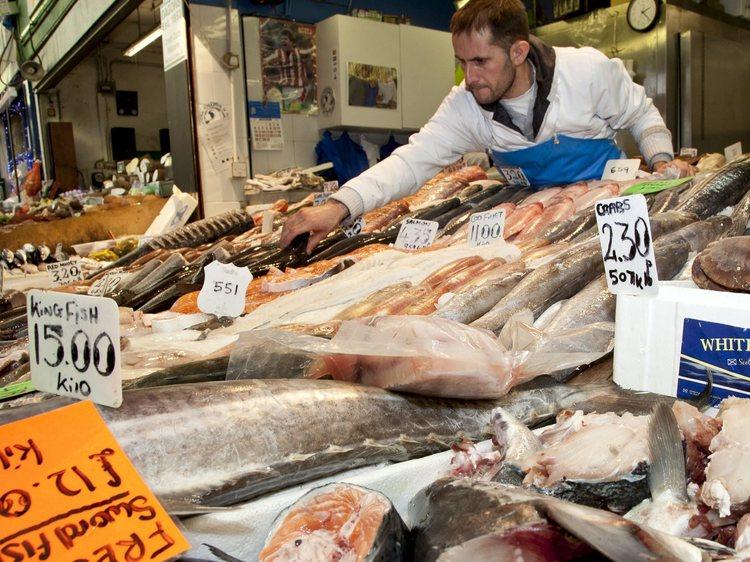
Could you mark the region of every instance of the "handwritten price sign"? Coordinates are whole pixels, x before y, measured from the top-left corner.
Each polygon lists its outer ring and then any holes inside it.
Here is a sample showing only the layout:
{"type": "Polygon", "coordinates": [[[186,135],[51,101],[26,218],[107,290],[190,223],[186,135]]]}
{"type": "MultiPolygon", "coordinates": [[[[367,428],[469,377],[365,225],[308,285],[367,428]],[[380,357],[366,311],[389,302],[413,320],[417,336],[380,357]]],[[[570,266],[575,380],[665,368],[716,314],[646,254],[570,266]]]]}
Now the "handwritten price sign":
{"type": "Polygon", "coordinates": [[[360,216],[359,218],[353,220],[349,219],[342,223],[342,230],[347,238],[355,236],[361,233],[364,228],[366,223],[364,218],[360,216]]]}
{"type": "Polygon", "coordinates": [[[108,406],[118,407],[122,401],[122,388],[120,368],[120,336],[119,311],[116,302],[110,299],[81,295],[33,290],[28,294],[27,307],[31,379],[36,389],[79,399],[89,399],[108,406]]]}
{"type": "Polygon", "coordinates": [[[431,246],[435,239],[440,224],[434,221],[408,218],[403,221],[396,239],[394,246],[399,249],[414,250],[424,248],[431,246]]]}
{"type": "Polygon", "coordinates": [[[247,267],[238,267],[233,264],[224,264],[214,260],[204,268],[204,283],[198,297],[197,303],[200,310],[205,313],[228,317],[238,317],[244,312],[246,289],[252,279],[252,275],[247,267]]]}
{"type": "Polygon", "coordinates": [[[516,185],[526,187],[530,186],[530,183],[526,175],[520,167],[502,167],[498,170],[509,185],[516,185]]]}
{"type": "Polygon", "coordinates": [[[638,170],[640,165],[640,159],[616,159],[607,161],[601,180],[624,181],[635,179],[638,170]]]}
{"type": "Polygon", "coordinates": [[[490,211],[475,213],[470,216],[470,228],[468,234],[468,243],[470,247],[475,247],[488,245],[503,240],[505,217],[505,210],[490,211]]]}
{"type": "Polygon", "coordinates": [[[63,286],[83,279],[83,273],[78,264],[72,260],[69,260],[60,262],[47,264],[46,268],[51,280],[53,287],[63,286]]]}
{"type": "Polygon", "coordinates": [[[658,290],[658,280],[646,201],[643,195],[628,196],[602,200],[596,204],[595,209],[606,278],[610,292],[617,294],[656,294],[658,290]]]}
{"type": "Polygon", "coordinates": [[[164,509],[144,483],[91,402],[86,401],[0,427],[0,559],[18,562],[45,560],[67,560],[85,562],[112,561],[164,561],[185,551],[190,547],[164,509]]]}
{"type": "Polygon", "coordinates": [[[123,271],[114,271],[104,275],[93,283],[87,292],[88,295],[93,296],[102,296],[114,292],[124,279],[131,275],[127,272],[123,271]]]}

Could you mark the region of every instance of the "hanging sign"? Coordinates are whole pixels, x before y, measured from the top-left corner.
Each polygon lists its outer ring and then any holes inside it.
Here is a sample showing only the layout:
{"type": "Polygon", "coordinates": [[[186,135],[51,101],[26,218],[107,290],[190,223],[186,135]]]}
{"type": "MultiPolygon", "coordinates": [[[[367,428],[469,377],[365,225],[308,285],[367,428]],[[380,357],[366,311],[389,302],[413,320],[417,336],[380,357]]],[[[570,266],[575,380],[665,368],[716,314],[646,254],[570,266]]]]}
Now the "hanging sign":
{"type": "Polygon", "coordinates": [[[498,170],[499,172],[508,184],[527,187],[531,185],[521,167],[500,167],[498,170]]]}
{"type": "Polygon", "coordinates": [[[414,250],[428,247],[432,245],[436,237],[439,225],[436,221],[407,218],[402,223],[394,245],[398,249],[414,250]]]}
{"type": "Polygon", "coordinates": [[[601,180],[621,181],[626,181],[635,179],[640,166],[640,159],[615,159],[607,161],[601,180]]]}
{"type": "Polygon", "coordinates": [[[120,318],[118,306],[112,299],[47,291],[33,290],[28,293],[27,310],[31,380],[38,390],[80,399],[88,399],[107,406],[118,407],[122,401],[122,388],[120,366],[120,318]]]}
{"type": "Polygon", "coordinates": [[[46,269],[51,280],[52,286],[55,287],[63,286],[84,279],[83,272],[77,262],[73,260],[67,260],[54,263],[50,263],[46,265],[46,269]]]}
{"type": "Polygon", "coordinates": [[[99,561],[142,561],[159,562],[171,559],[188,549],[189,544],[133,466],[91,402],[86,401],[0,426],[0,474],[5,485],[0,492],[0,550],[3,559],[21,562],[42,560],[99,561]]]}
{"type": "Polygon", "coordinates": [[[646,294],[656,294],[658,290],[658,280],[646,200],[642,194],[601,200],[594,205],[604,265],[605,275],[610,293],[639,295],[646,294]]]}
{"type": "Polygon", "coordinates": [[[498,241],[502,241],[503,237],[505,221],[505,210],[497,210],[495,211],[488,211],[472,214],[469,219],[468,243],[470,247],[475,247],[488,245],[498,241]]]}
{"type": "Polygon", "coordinates": [[[219,317],[238,317],[244,312],[246,291],[248,285],[253,277],[247,267],[238,267],[233,264],[226,264],[214,261],[204,267],[204,282],[197,300],[198,307],[202,312],[215,315],[219,317]]]}

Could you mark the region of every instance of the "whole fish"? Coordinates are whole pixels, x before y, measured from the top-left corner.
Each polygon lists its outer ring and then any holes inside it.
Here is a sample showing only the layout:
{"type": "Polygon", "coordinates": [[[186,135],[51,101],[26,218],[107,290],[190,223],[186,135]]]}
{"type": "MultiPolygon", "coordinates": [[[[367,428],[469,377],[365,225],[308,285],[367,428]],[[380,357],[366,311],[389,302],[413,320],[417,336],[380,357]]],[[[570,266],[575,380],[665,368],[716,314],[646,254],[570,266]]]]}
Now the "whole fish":
{"type": "Polygon", "coordinates": [[[672,188],[660,192],[655,196],[648,211],[652,214],[658,213],[674,209],[679,206],[682,192],[676,188],[672,188]]]}
{"type": "Polygon", "coordinates": [[[543,189],[532,194],[525,198],[518,206],[522,207],[536,203],[541,203],[546,209],[548,201],[558,195],[562,191],[562,187],[552,187],[543,189]]]}
{"type": "Polygon", "coordinates": [[[746,154],[723,167],[696,186],[694,194],[677,209],[697,214],[702,220],[715,214],[725,207],[735,204],[745,195],[750,187],[750,154],[746,154]]]}
{"type": "Polygon", "coordinates": [[[446,302],[438,305],[435,315],[444,318],[467,324],[472,322],[486,313],[518,283],[527,273],[523,263],[516,262],[499,268],[498,274],[478,285],[474,285],[458,292],[446,302]]]}
{"type": "Polygon", "coordinates": [[[732,226],[726,231],[722,237],[742,236],[750,223],[750,189],[748,191],[733,209],[731,216],[732,222],[732,226]]]}
{"type": "Polygon", "coordinates": [[[572,239],[581,233],[588,230],[596,224],[596,218],[593,206],[577,214],[570,218],[549,224],[541,229],[533,239],[529,240],[525,240],[516,244],[523,251],[540,247],[560,241],[567,241],[572,239]]]}
{"type": "Polygon", "coordinates": [[[604,186],[592,189],[578,197],[574,200],[575,208],[578,212],[591,206],[599,200],[607,198],[616,197],[619,192],[618,186],[614,184],[604,186]]]}
{"type": "Polygon", "coordinates": [[[253,218],[243,210],[232,210],[209,218],[199,220],[173,230],[152,239],[133,251],[128,253],[104,268],[105,270],[128,265],[147,253],[157,249],[186,247],[194,247],[216,239],[225,235],[242,232],[254,226],[253,218]]]}
{"type": "Polygon", "coordinates": [[[354,304],[337,314],[334,320],[350,320],[356,318],[362,318],[371,315],[385,303],[397,295],[413,287],[412,283],[407,281],[391,285],[377,291],[360,301],[354,304]]]}
{"type": "Polygon", "coordinates": [[[520,232],[529,224],[543,213],[543,205],[539,202],[535,202],[522,207],[517,207],[506,219],[504,230],[504,238],[508,239],[512,236],[520,232]]]}
{"type": "Polygon", "coordinates": [[[548,205],[544,209],[542,214],[524,228],[517,236],[518,241],[528,240],[539,235],[541,230],[551,224],[555,224],[569,219],[575,212],[575,206],[571,198],[565,197],[559,197],[554,202],[550,201],[548,205]]]}
{"type": "Polygon", "coordinates": [[[145,388],[178,384],[185,384],[224,380],[226,378],[229,359],[229,355],[221,357],[195,361],[188,363],[165,368],[135,379],[123,380],[123,390],[145,388]]]}

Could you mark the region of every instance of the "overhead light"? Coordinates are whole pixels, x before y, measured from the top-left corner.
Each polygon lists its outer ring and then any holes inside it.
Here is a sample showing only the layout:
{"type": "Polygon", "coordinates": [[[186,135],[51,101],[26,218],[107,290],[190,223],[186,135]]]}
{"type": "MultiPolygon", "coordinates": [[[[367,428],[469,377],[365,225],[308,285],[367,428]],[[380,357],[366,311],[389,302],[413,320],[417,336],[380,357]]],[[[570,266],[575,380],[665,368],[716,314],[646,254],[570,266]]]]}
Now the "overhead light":
{"type": "Polygon", "coordinates": [[[162,30],[160,26],[155,28],[147,34],[139,39],[131,45],[125,49],[123,54],[128,57],[132,57],[162,36],[162,30]]]}
{"type": "Polygon", "coordinates": [[[457,10],[462,8],[464,6],[470,1],[468,0],[455,0],[454,4],[455,4],[457,10]]]}

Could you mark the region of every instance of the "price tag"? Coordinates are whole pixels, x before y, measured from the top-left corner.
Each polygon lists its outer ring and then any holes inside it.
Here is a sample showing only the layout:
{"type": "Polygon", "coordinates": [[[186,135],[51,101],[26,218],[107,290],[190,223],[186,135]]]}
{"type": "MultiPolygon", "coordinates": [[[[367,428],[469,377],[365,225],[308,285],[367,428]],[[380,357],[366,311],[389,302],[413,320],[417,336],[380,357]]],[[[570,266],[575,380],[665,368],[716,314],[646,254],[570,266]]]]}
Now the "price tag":
{"type": "Polygon", "coordinates": [[[190,547],[166,511],[146,485],[91,402],[85,401],[0,426],[0,443],[2,447],[0,470],[5,485],[0,506],[0,519],[3,523],[0,534],[4,561],[6,550],[9,560],[151,561],[161,562],[175,557],[190,547]]]}
{"type": "Polygon", "coordinates": [[[468,234],[468,243],[470,247],[475,247],[488,245],[503,240],[505,217],[505,210],[498,210],[496,211],[489,211],[472,214],[469,219],[470,226],[468,234]]]}
{"type": "Polygon", "coordinates": [[[269,234],[273,231],[273,226],[274,218],[275,214],[272,212],[267,210],[263,211],[262,218],[262,224],[261,231],[262,235],[269,234]]]}
{"type": "Polygon", "coordinates": [[[323,185],[323,193],[330,194],[335,193],[339,188],[339,184],[337,180],[333,181],[324,182],[323,185]]]}
{"type": "Polygon", "coordinates": [[[69,260],[47,264],[46,268],[53,287],[57,287],[67,285],[83,279],[83,273],[79,265],[74,260],[69,260]]]}
{"type": "Polygon", "coordinates": [[[439,226],[438,222],[435,221],[407,218],[402,223],[394,245],[398,249],[414,250],[428,247],[432,245],[436,237],[439,226]]]}
{"type": "Polygon", "coordinates": [[[607,161],[601,180],[624,181],[635,179],[640,165],[640,159],[616,159],[607,161]]]}
{"type": "Polygon", "coordinates": [[[730,162],[741,156],[743,153],[742,146],[741,142],[737,142],[728,146],[724,149],[724,153],[726,158],[728,162],[730,162]]]}
{"type": "Polygon", "coordinates": [[[643,182],[633,185],[625,190],[622,194],[624,195],[645,194],[655,193],[682,185],[692,180],[694,177],[683,178],[664,180],[659,180],[643,182]]]}
{"type": "Polygon", "coordinates": [[[214,260],[204,268],[204,282],[197,300],[198,307],[202,312],[215,315],[219,317],[238,317],[243,313],[245,306],[246,289],[253,277],[247,267],[238,267],[233,264],[225,264],[214,260]]]}
{"type": "Polygon", "coordinates": [[[526,187],[531,185],[523,170],[519,167],[500,167],[498,170],[508,184],[522,186],[526,187]]]}
{"type": "Polygon", "coordinates": [[[103,197],[93,196],[88,196],[85,202],[86,205],[95,206],[100,206],[104,204],[104,199],[103,197]]]}
{"type": "Polygon", "coordinates": [[[658,281],[646,200],[642,194],[601,200],[595,204],[595,210],[604,265],[605,274],[610,292],[616,294],[630,294],[637,295],[658,293],[658,281]]]}
{"type": "Polygon", "coordinates": [[[363,230],[366,223],[363,217],[361,216],[354,220],[349,219],[349,220],[343,222],[341,227],[346,237],[350,238],[361,233],[363,230]]]}
{"type": "Polygon", "coordinates": [[[123,271],[114,271],[106,274],[93,283],[87,292],[88,295],[93,296],[102,296],[114,292],[124,279],[131,275],[127,272],[123,271]]]}
{"type": "Polygon", "coordinates": [[[80,399],[88,399],[107,406],[118,407],[122,401],[122,389],[120,365],[120,330],[118,305],[112,299],[47,291],[33,290],[28,293],[27,307],[31,380],[38,390],[80,399]]]}
{"type": "Polygon", "coordinates": [[[687,157],[694,158],[698,155],[698,151],[696,148],[688,147],[682,147],[679,152],[679,156],[683,156],[687,157]]]}
{"type": "Polygon", "coordinates": [[[322,205],[327,201],[331,194],[329,193],[318,193],[314,196],[313,205],[314,206],[318,206],[322,205]]]}

